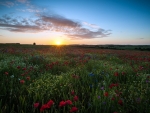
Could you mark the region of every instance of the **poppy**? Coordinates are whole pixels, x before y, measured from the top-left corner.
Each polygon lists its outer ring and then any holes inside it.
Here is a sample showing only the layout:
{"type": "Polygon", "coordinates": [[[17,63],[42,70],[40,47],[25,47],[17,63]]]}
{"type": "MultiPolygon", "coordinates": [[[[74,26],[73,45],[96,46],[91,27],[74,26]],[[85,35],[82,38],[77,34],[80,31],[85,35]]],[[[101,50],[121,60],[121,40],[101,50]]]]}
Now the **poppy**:
{"type": "Polygon", "coordinates": [[[76,107],[72,107],[70,111],[71,112],[75,112],[79,109],[76,107]]]}
{"type": "Polygon", "coordinates": [[[107,97],[108,96],[108,92],[105,92],[104,95],[105,96],[107,97]]]}
{"type": "Polygon", "coordinates": [[[73,91],[71,91],[71,95],[74,95],[76,93],[73,91]]]}
{"type": "Polygon", "coordinates": [[[49,108],[54,104],[54,103],[51,99],[50,102],[49,100],[47,104],[49,108]]]}
{"type": "Polygon", "coordinates": [[[26,77],[27,80],[31,80],[30,79],[29,75],[28,77],[26,77]]]}
{"type": "Polygon", "coordinates": [[[59,104],[59,107],[62,107],[66,105],[66,102],[65,101],[61,101],[59,104]]]}
{"type": "Polygon", "coordinates": [[[8,75],[10,73],[6,72],[5,71],[5,75],[8,75]]]}
{"type": "Polygon", "coordinates": [[[119,100],[118,103],[119,104],[122,106],[123,104],[122,100],[119,100]]]}
{"type": "Polygon", "coordinates": [[[119,74],[120,73],[116,72],[115,71],[114,76],[118,76],[119,74]]]}
{"type": "Polygon", "coordinates": [[[37,108],[39,105],[39,103],[34,103],[34,108],[37,108]]]}
{"type": "Polygon", "coordinates": [[[20,83],[23,84],[24,84],[25,81],[24,80],[20,80],[20,83]]]}
{"type": "Polygon", "coordinates": [[[71,100],[67,100],[65,103],[69,105],[72,105],[72,101],[71,100]]]}
{"type": "Polygon", "coordinates": [[[78,96],[74,96],[74,101],[78,101],[78,96]]]}
{"type": "Polygon", "coordinates": [[[41,112],[50,107],[46,104],[45,104],[41,106],[40,111],[41,112]]]}

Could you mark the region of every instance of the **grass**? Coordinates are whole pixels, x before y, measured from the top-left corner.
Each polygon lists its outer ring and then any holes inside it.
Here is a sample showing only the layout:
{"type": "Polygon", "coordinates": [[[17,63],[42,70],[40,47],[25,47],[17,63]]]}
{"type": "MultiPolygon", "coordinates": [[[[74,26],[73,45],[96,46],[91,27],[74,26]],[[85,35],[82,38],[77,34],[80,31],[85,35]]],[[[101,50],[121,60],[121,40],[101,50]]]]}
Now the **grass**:
{"type": "Polygon", "coordinates": [[[37,113],[41,112],[46,113],[67,113],[71,112],[86,113],[98,113],[102,112],[109,113],[133,113],[131,112],[140,113],[149,113],[150,109],[150,101],[149,97],[150,89],[150,52],[137,51],[117,50],[91,49],[80,48],[64,47],[45,47],[39,48],[35,46],[25,47],[11,47],[5,48],[5,52],[3,47],[0,48],[0,90],[1,88],[0,97],[0,112],[5,113],[37,113]],[[128,52],[130,54],[125,54],[128,52]]]}

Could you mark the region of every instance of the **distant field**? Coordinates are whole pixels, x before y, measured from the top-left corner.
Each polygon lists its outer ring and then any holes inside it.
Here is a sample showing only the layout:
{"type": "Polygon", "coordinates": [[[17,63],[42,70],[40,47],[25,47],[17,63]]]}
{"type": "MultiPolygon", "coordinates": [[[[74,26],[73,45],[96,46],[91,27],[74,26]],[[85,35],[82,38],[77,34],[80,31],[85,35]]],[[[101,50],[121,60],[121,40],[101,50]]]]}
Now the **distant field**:
{"type": "MultiPolygon", "coordinates": [[[[107,49],[122,50],[135,50],[146,51],[150,51],[150,45],[62,45],[65,47],[72,47],[87,48],[92,48],[103,49],[107,49]]],[[[6,47],[10,46],[10,47],[12,46],[15,47],[13,46],[18,47],[35,47],[31,44],[21,44],[17,43],[15,44],[0,44],[0,47],[6,47]]],[[[38,47],[52,47],[56,45],[36,45],[36,49],[38,47]]]]}
{"type": "Polygon", "coordinates": [[[150,92],[150,46],[139,46],[103,45],[90,45],[73,45],[69,46],[39,45],[31,45],[9,44],[0,44],[0,113],[37,113],[41,112],[46,113],[67,113],[71,112],[84,113],[150,113],[150,100],[149,96],[150,92]]]}

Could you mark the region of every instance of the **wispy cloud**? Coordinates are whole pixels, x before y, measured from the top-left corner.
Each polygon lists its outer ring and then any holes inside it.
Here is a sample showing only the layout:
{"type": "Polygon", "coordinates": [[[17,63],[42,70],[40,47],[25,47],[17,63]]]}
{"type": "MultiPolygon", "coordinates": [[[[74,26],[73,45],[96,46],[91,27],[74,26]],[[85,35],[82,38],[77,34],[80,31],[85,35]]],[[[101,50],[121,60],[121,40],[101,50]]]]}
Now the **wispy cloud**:
{"type": "Polygon", "coordinates": [[[10,7],[8,8],[15,6],[13,5],[17,5],[17,3],[26,4],[26,5],[31,3],[27,0],[3,0],[5,1],[1,1],[0,4],[1,5],[8,7],[10,7]]]}
{"type": "Polygon", "coordinates": [[[138,39],[143,40],[145,38],[135,38],[138,39]]]}
{"type": "Polygon", "coordinates": [[[94,28],[96,28],[94,29],[101,28],[97,25],[88,23],[89,22],[82,22],[84,26],[85,25],[89,27],[94,28]]]}
{"type": "MultiPolygon", "coordinates": [[[[8,16],[4,16],[1,18],[0,19],[0,27],[1,27],[6,30],[8,30],[14,32],[41,32],[46,30],[58,32],[62,32],[63,33],[72,39],[85,39],[100,38],[109,36],[111,34],[110,31],[111,30],[105,30],[101,28],[98,27],[95,31],[93,31],[87,28],[84,28],[81,22],[69,19],[59,15],[54,14],[50,15],[48,15],[38,14],[35,20],[27,19],[20,18],[22,19],[20,19],[12,18],[8,16]]],[[[87,24],[92,26],[93,24],[87,24]]],[[[97,26],[97,25],[93,25],[95,26],[97,26]]]]}
{"type": "Polygon", "coordinates": [[[7,6],[5,7],[10,7],[14,6],[14,3],[10,1],[2,1],[4,2],[0,2],[0,5],[7,6]]]}
{"type": "Polygon", "coordinates": [[[27,0],[17,0],[17,2],[23,3],[27,3],[29,1],[27,0]]]}

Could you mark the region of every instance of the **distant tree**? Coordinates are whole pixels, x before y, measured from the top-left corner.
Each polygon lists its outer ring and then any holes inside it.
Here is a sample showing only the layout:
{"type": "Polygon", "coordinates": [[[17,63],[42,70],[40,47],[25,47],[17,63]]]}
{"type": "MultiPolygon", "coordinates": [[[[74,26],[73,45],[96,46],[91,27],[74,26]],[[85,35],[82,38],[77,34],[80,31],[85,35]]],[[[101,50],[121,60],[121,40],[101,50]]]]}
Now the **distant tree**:
{"type": "Polygon", "coordinates": [[[33,44],[34,45],[36,45],[35,41],[33,44]]]}

